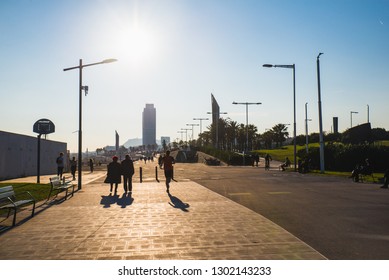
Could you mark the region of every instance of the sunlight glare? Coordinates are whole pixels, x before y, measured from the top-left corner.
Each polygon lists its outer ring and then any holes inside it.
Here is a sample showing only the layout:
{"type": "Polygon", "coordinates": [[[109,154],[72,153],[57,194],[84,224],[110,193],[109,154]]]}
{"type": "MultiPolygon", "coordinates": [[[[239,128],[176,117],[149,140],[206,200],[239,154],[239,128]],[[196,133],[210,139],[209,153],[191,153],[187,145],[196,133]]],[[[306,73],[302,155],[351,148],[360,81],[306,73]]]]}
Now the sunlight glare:
{"type": "Polygon", "coordinates": [[[135,26],[131,28],[123,29],[118,36],[118,46],[119,52],[129,58],[133,62],[149,62],[155,57],[156,51],[156,46],[155,37],[150,30],[148,30],[139,26],[135,26]]]}

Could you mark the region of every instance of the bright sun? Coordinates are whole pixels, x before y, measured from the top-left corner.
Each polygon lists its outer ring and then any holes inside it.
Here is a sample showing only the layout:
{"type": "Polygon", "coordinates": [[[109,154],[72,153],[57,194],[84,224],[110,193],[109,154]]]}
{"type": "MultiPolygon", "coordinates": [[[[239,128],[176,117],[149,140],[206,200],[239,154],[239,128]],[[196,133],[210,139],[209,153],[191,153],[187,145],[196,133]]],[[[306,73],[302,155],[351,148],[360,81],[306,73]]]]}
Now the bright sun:
{"type": "Polygon", "coordinates": [[[136,26],[134,27],[123,30],[119,36],[118,41],[120,52],[128,57],[134,62],[144,62],[148,61],[154,57],[156,50],[155,42],[155,38],[150,30],[136,26]]]}

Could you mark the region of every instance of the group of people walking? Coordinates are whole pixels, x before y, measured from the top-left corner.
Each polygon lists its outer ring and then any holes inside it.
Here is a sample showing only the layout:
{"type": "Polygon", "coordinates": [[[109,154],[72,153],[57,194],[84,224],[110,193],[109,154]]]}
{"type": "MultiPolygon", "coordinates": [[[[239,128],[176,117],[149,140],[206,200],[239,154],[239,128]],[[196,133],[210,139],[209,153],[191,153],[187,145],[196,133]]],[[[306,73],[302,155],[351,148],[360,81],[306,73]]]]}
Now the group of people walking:
{"type": "MultiPolygon", "coordinates": [[[[132,193],[132,178],[134,174],[134,166],[133,161],[129,155],[126,155],[124,160],[119,164],[117,155],[112,158],[112,162],[109,163],[107,167],[107,176],[104,182],[110,184],[110,192],[114,191],[113,190],[113,186],[115,185],[114,193],[117,193],[118,186],[121,182],[122,175],[123,177],[123,182],[124,192],[127,193],[127,192],[132,193]]],[[[170,155],[170,151],[167,151],[165,156],[161,157],[159,163],[160,167],[164,169],[166,180],[166,190],[169,194],[170,183],[173,178],[173,165],[175,162],[174,158],[170,155]]]]}
{"type": "Polygon", "coordinates": [[[113,185],[115,185],[114,193],[117,193],[118,186],[121,182],[121,178],[123,175],[123,182],[124,192],[127,193],[127,190],[130,194],[132,191],[132,177],[134,174],[134,167],[133,162],[129,155],[126,155],[124,160],[119,164],[117,155],[112,158],[112,162],[109,163],[107,167],[107,176],[104,182],[110,184],[110,192],[114,191],[113,190],[113,185]]]}

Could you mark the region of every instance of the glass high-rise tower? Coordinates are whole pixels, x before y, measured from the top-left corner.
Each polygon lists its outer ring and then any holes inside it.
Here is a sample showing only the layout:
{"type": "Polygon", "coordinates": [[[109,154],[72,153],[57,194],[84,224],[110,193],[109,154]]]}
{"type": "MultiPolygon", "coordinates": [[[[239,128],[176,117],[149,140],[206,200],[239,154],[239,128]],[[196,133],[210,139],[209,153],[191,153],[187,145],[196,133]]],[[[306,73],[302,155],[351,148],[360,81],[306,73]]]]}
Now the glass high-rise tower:
{"type": "Polygon", "coordinates": [[[146,104],[146,107],[144,108],[142,120],[143,126],[143,135],[142,137],[143,145],[152,145],[156,144],[156,109],[153,104],[146,104]]]}

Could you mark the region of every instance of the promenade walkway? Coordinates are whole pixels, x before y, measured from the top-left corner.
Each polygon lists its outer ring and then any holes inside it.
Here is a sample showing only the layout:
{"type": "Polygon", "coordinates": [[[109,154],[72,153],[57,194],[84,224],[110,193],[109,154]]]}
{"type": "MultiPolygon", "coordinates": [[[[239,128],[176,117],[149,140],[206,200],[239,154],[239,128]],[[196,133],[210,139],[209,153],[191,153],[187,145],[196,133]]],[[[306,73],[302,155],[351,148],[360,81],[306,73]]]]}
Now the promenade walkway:
{"type": "MultiPolygon", "coordinates": [[[[0,247],[0,259],[64,260],[68,259],[79,260],[125,260],[129,259],[144,260],[163,260],[167,259],[190,260],[212,260],[221,259],[254,260],[261,259],[266,260],[325,259],[325,257],[294,236],[264,217],[192,181],[171,182],[170,194],[166,193],[164,179],[160,183],[149,181],[140,184],[134,180],[132,195],[124,194],[121,184],[117,195],[110,194],[108,185],[103,183],[105,172],[99,171],[89,175],[84,175],[83,188],[68,200],[41,206],[45,210],[37,211],[37,215],[0,234],[0,244],[7,244],[0,247]]],[[[44,183],[46,178],[41,178],[44,183]]]]}

